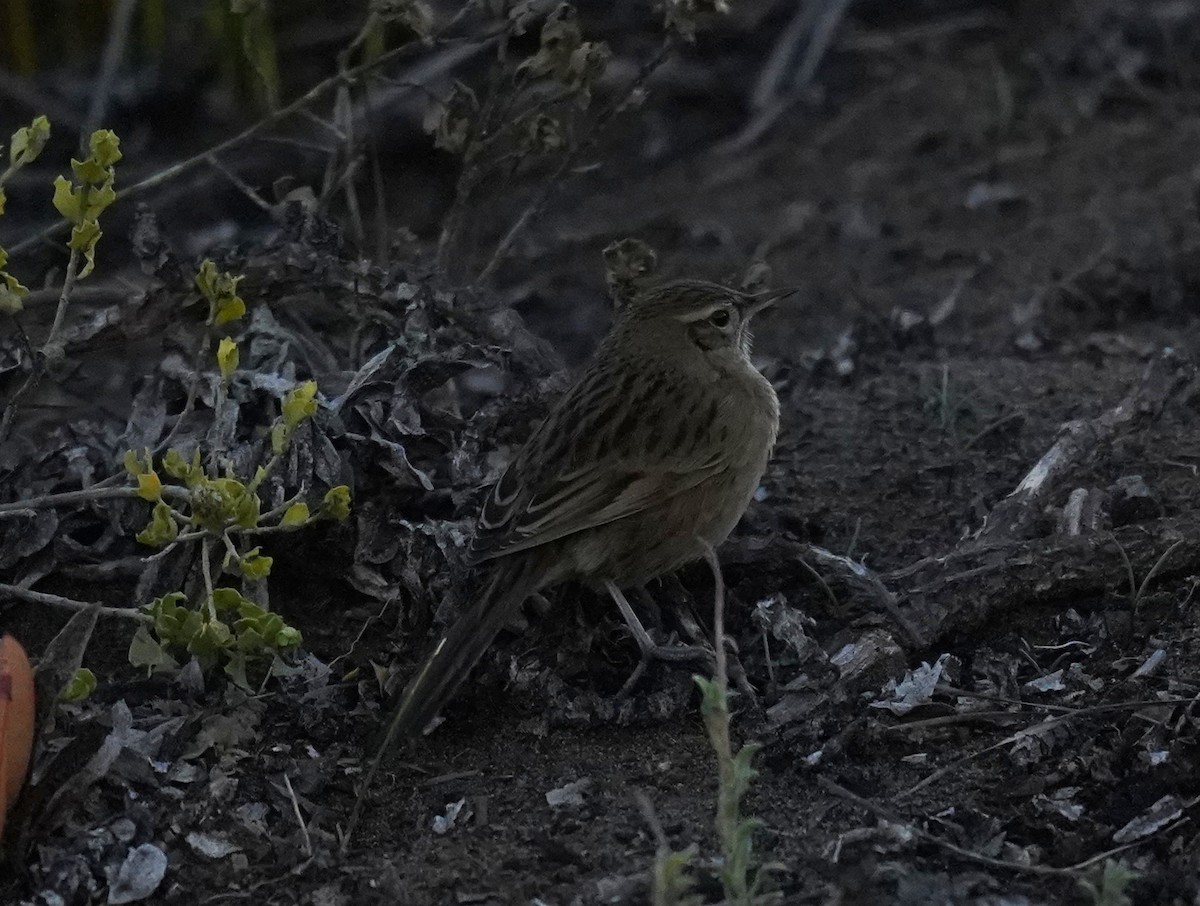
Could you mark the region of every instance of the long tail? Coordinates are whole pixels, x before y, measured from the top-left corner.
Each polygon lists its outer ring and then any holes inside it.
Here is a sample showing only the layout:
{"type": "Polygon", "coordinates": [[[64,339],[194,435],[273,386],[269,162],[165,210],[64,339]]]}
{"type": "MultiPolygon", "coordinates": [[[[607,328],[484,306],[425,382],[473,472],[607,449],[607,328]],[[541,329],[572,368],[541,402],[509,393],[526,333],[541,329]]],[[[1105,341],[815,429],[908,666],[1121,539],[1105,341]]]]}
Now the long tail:
{"type": "Polygon", "coordinates": [[[341,843],[342,853],[347,851],[361,815],[366,798],[385,754],[398,738],[415,738],[449,699],[501,630],[528,597],[537,589],[541,572],[537,558],[523,557],[496,568],[476,601],[439,640],[419,671],[408,683],[361,785],[341,843]]]}
{"type": "Polygon", "coordinates": [[[536,588],[536,566],[523,558],[519,561],[497,567],[477,599],[437,642],[419,670],[408,683],[390,720],[380,750],[385,751],[399,738],[416,738],[448,701],[502,629],[513,617],[521,605],[536,588]]]}
{"type": "Polygon", "coordinates": [[[532,560],[523,558],[497,568],[474,603],[437,642],[416,675],[410,679],[388,724],[388,728],[362,781],[342,841],[342,853],[346,852],[359,821],[366,798],[385,754],[398,739],[413,739],[420,733],[450,698],[496,637],[538,585],[538,570],[532,560]]]}

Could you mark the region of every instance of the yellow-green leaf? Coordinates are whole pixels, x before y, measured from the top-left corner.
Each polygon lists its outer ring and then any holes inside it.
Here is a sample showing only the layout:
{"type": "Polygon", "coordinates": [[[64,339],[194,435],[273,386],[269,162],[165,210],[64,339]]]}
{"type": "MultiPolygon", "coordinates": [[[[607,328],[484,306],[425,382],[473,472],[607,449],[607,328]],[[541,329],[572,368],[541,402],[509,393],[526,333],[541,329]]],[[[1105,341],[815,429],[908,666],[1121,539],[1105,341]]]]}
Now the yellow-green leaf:
{"type": "Polygon", "coordinates": [[[123,463],[126,470],[130,476],[135,477],[153,471],[154,467],[152,450],[146,448],[142,457],[139,458],[137,452],[131,449],[126,452],[123,457],[123,463]]]}
{"type": "Polygon", "coordinates": [[[230,377],[238,367],[240,355],[237,344],[229,337],[225,337],[220,341],[217,353],[217,361],[224,381],[228,381],[230,377]]]}
{"type": "Polygon", "coordinates": [[[93,247],[100,237],[101,233],[99,225],[96,221],[87,221],[73,228],[68,246],[73,249],[80,251],[87,251],[89,247],[93,247]]]}
{"type": "Polygon", "coordinates": [[[216,264],[207,258],[201,265],[195,279],[195,284],[203,296],[209,303],[209,323],[220,325],[237,319],[245,314],[246,308],[244,301],[237,295],[237,287],[243,277],[217,271],[216,264]]]}
{"type": "Polygon", "coordinates": [[[201,264],[195,279],[195,284],[203,296],[211,301],[217,297],[216,282],[218,273],[214,262],[210,259],[205,259],[201,264]]]}
{"type": "Polygon", "coordinates": [[[275,423],[272,427],[271,434],[271,444],[273,455],[282,455],[286,448],[291,436],[291,432],[287,425],[281,420],[275,423]]]}
{"type": "Polygon", "coordinates": [[[349,487],[343,485],[332,488],[325,494],[318,514],[323,517],[343,522],[349,516],[351,499],[349,487]]]}
{"type": "Polygon", "coordinates": [[[310,514],[309,507],[304,502],[299,502],[291,505],[284,513],[280,521],[280,526],[290,528],[299,527],[305,524],[310,518],[310,514]]]}
{"type": "Polygon", "coordinates": [[[250,603],[236,588],[224,586],[214,589],[212,598],[214,605],[218,612],[224,612],[229,610],[240,609],[243,604],[250,603]]]}
{"type": "Polygon", "coordinates": [[[235,296],[223,299],[217,303],[213,323],[218,326],[235,320],[243,316],[246,312],[246,307],[244,302],[240,297],[235,296]]]}
{"type": "Polygon", "coordinates": [[[144,608],[155,620],[156,631],[161,632],[171,625],[179,623],[190,611],[183,605],[187,598],[183,592],[172,592],[155,599],[144,608]]]}
{"type": "Polygon", "coordinates": [[[90,188],[86,194],[86,205],[83,212],[84,219],[88,221],[95,221],[102,212],[116,200],[116,194],[113,184],[113,179],[110,174],[104,183],[90,188]]]}
{"type": "Polygon", "coordinates": [[[0,271],[0,313],[12,315],[20,312],[23,308],[23,299],[29,292],[28,288],[24,286],[12,275],[0,271]]]}
{"type": "Polygon", "coordinates": [[[46,116],[42,115],[35,118],[30,126],[20,128],[13,134],[10,150],[10,161],[14,169],[21,167],[34,161],[42,151],[50,136],[51,130],[50,123],[46,116]]]}
{"type": "Polygon", "coordinates": [[[239,569],[246,578],[253,579],[262,579],[269,575],[273,564],[273,558],[259,554],[259,548],[255,548],[241,557],[239,561],[239,569]]]}
{"type": "Polygon", "coordinates": [[[163,501],[159,500],[153,509],[150,523],[134,537],[141,543],[153,547],[162,547],[175,541],[178,535],[178,526],[169,507],[163,501]]]}
{"type": "Polygon", "coordinates": [[[129,663],[136,668],[145,667],[151,672],[162,667],[175,667],[176,663],[165,650],[160,642],[153,638],[145,626],[139,626],[131,641],[128,654],[129,663]]]}
{"type": "Polygon", "coordinates": [[[235,686],[244,690],[253,691],[254,687],[247,676],[247,670],[250,660],[244,652],[237,650],[227,651],[227,658],[222,670],[235,686]]]}
{"type": "Polygon", "coordinates": [[[138,487],[137,495],[148,501],[156,501],[161,499],[162,489],[162,482],[157,474],[153,469],[136,475],[138,487]]]}
{"type": "Polygon", "coordinates": [[[83,219],[83,207],[80,193],[72,187],[70,182],[64,176],[60,175],[54,179],[54,188],[53,205],[65,219],[75,224],[81,223],[83,219]]]}
{"type": "Polygon", "coordinates": [[[75,673],[63,691],[61,696],[62,700],[68,702],[77,701],[87,697],[96,688],[97,682],[95,674],[89,668],[79,668],[75,673]]]}
{"type": "Polygon", "coordinates": [[[95,220],[86,220],[73,228],[68,244],[69,248],[84,252],[85,262],[84,266],[77,275],[77,279],[82,279],[89,275],[94,268],[94,258],[96,246],[102,234],[98,224],[95,220]]]}
{"type": "Polygon", "coordinates": [[[234,516],[235,523],[242,528],[249,529],[257,527],[262,504],[256,494],[247,489],[236,502],[234,516]]]}
{"type": "Polygon", "coordinates": [[[74,159],[71,160],[72,171],[80,184],[91,186],[103,184],[109,175],[107,169],[100,162],[90,157],[82,161],[74,159]]]}
{"type": "Polygon", "coordinates": [[[209,620],[203,622],[198,630],[188,641],[187,650],[198,657],[205,666],[212,666],[217,660],[220,653],[232,644],[233,637],[229,626],[220,620],[209,620]]]}
{"type": "Polygon", "coordinates": [[[256,493],[258,489],[269,473],[263,464],[256,467],[255,474],[247,485],[247,489],[252,493],[256,493]]]}
{"type": "Polygon", "coordinates": [[[317,382],[309,380],[296,386],[286,394],[282,404],[282,411],[284,422],[289,428],[293,429],[315,413],[317,408],[315,397],[317,390],[317,382]]]}
{"type": "Polygon", "coordinates": [[[176,448],[170,448],[164,456],[162,463],[164,469],[170,476],[183,481],[189,488],[193,488],[205,477],[201,463],[200,449],[197,447],[190,461],[184,459],[181,453],[176,448]]]}
{"type": "Polygon", "coordinates": [[[92,157],[105,168],[111,167],[120,160],[123,156],[119,149],[119,137],[110,130],[103,129],[94,131],[90,137],[90,146],[92,157]]]}

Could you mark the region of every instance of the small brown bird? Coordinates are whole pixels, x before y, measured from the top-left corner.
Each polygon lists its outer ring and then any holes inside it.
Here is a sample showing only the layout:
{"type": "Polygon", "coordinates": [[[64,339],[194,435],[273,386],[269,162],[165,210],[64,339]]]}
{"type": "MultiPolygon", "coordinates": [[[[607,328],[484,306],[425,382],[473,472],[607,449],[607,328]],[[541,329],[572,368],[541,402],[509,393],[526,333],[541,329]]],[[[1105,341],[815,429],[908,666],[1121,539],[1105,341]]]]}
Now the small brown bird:
{"type": "Polygon", "coordinates": [[[756,313],[785,294],[748,294],[704,281],[681,280],[646,291],[620,308],[614,325],[582,375],[539,426],[493,488],[484,505],[468,555],[470,564],[491,564],[491,572],[478,599],[442,637],[402,695],[383,744],[422,731],[527,598],[540,589],[570,579],[601,585],[613,595],[646,655],[649,638],[619,590],[671,572],[723,542],[748,506],[767,464],[778,430],[779,404],[772,386],[751,364],[749,322],[756,313]]]}

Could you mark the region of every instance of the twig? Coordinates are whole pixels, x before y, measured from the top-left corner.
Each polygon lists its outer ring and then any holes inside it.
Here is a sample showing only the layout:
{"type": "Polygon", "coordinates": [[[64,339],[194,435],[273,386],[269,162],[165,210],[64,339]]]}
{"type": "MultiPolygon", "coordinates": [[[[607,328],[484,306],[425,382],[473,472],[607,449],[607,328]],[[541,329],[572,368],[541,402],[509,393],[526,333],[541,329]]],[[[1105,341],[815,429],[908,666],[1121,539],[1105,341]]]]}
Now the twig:
{"type": "Polygon", "coordinates": [[[240,191],[249,200],[261,210],[270,213],[273,207],[255,191],[253,187],[240,178],[237,174],[229,170],[215,155],[211,154],[206,157],[206,162],[215,169],[240,191]]]}
{"type": "Polygon", "coordinates": [[[1151,581],[1161,570],[1172,553],[1183,544],[1185,539],[1181,538],[1173,543],[1154,564],[1147,574],[1138,588],[1133,600],[1132,609],[1136,616],[1141,601],[1151,581]]]}
{"type": "Polygon", "coordinates": [[[311,858],[313,854],[311,839],[307,826],[302,816],[297,798],[289,778],[287,772],[283,772],[283,779],[290,799],[294,814],[302,834],[303,842],[303,851],[306,857],[311,858]]]}
{"type": "Polygon", "coordinates": [[[837,614],[843,613],[844,609],[827,583],[824,578],[815,568],[802,558],[800,558],[799,562],[819,584],[826,595],[831,605],[831,612],[837,614]]]}
{"type": "MultiPolygon", "coordinates": [[[[1157,416],[1180,388],[1195,377],[1194,365],[1167,348],[1145,368],[1140,378],[1119,404],[1091,421],[1077,421],[1066,424],[1054,444],[1011,493],[994,508],[975,537],[940,556],[928,557],[886,575],[890,583],[906,582],[904,611],[880,581],[863,586],[897,618],[921,648],[944,636],[951,627],[962,628],[981,624],[999,609],[1034,600],[1043,600],[1053,592],[1079,594],[1082,589],[1111,587],[1116,581],[1109,566],[1097,558],[1103,536],[1088,535],[1053,541],[1024,539],[1051,488],[1079,461],[1122,431],[1157,416]],[[912,587],[912,577],[927,570],[936,571],[931,579],[912,587]],[[997,573],[1005,576],[1004,583],[995,579],[997,573]],[[951,574],[951,564],[963,564],[951,574]]],[[[1185,564],[1197,562],[1195,518],[1159,519],[1149,534],[1143,525],[1127,539],[1128,552],[1112,537],[1121,553],[1126,577],[1130,575],[1133,562],[1146,562],[1151,545],[1169,540],[1171,554],[1186,540],[1190,545],[1185,564]]],[[[851,566],[850,577],[856,577],[859,567],[820,549],[809,547],[811,552],[844,570],[851,566]]],[[[1166,557],[1155,551],[1150,572],[1156,575],[1165,567],[1166,557]]]]}
{"type": "Polygon", "coordinates": [[[37,362],[39,353],[33,348],[32,344],[17,315],[13,314],[11,317],[28,360],[30,369],[23,382],[6,405],[0,420],[0,445],[6,439],[12,420],[15,415],[17,401],[29,390],[38,378],[39,374],[37,362]]]}
{"type": "Polygon", "coordinates": [[[794,15],[776,41],[760,70],[749,98],[751,108],[759,111],[773,106],[782,92],[782,88],[787,80],[787,72],[795,57],[797,48],[813,30],[816,18],[821,10],[821,2],[799,3],[794,15]]]}
{"type": "Polygon", "coordinates": [[[338,662],[352,654],[356,647],[363,637],[368,627],[380,619],[397,598],[393,595],[384,601],[382,606],[378,612],[365,620],[356,636],[346,651],[333,658],[328,664],[328,668],[331,673],[334,667],[338,662]]]}
{"type": "Polygon", "coordinates": [[[669,49],[669,44],[664,43],[659,50],[641,69],[621,98],[612,103],[598,115],[588,136],[563,155],[562,159],[551,175],[545,179],[529,203],[499,242],[487,264],[475,279],[476,284],[484,283],[492,276],[511,251],[513,245],[535,215],[540,212],[551,194],[559,185],[568,171],[573,168],[584,151],[590,149],[606,126],[625,106],[627,102],[665,60],[669,49]]]}
{"type": "Polygon", "coordinates": [[[862,523],[862,516],[856,518],[854,531],[846,550],[845,557],[852,558],[859,539],[862,523]]]}
{"type": "MultiPolygon", "coordinates": [[[[116,201],[120,201],[159,186],[206,162],[211,155],[220,155],[320,99],[336,87],[413,52],[418,45],[411,43],[398,47],[343,73],[338,73],[319,83],[294,101],[274,111],[234,136],[154,174],[117,192],[116,201]]],[[[10,256],[16,256],[31,249],[46,239],[58,234],[70,226],[69,221],[61,220],[9,248],[10,256]]],[[[472,5],[464,3],[462,11],[439,33],[443,35],[455,27],[472,5]]],[[[491,32],[468,39],[434,39],[443,41],[460,40],[485,44],[495,36],[491,32]]]]}
{"type": "Polygon", "coordinates": [[[905,799],[961,766],[967,763],[1026,737],[1035,732],[1041,732],[1075,718],[1116,711],[1127,711],[1150,707],[1172,707],[1178,704],[1188,704],[1191,699],[1171,699],[1167,700],[1142,700],[1098,705],[1081,708],[1048,718],[1034,726],[1024,728],[985,748],[960,758],[934,771],[912,786],[892,796],[892,801],[899,801],[905,799]]]}
{"type": "MultiPolygon", "coordinates": [[[[445,773],[422,780],[418,785],[424,788],[429,788],[445,784],[452,783],[465,779],[469,779],[481,776],[483,772],[477,769],[445,773]]],[[[410,763],[405,763],[405,767],[409,767],[418,772],[423,772],[424,769],[410,763]]]]}
{"type": "Polygon", "coordinates": [[[944,695],[1012,705],[1018,707],[1030,707],[1058,713],[1073,713],[1079,709],[1067,706],[1029,701],[991,694],[975,692],[944,683],[938,683],[934,690],[944,695]]]}
{"type": "Polygon", "coordinates": [[[837,42],[837,49],[855,52],[890,51],[907,44],[916,43],[959,33],[1003,26],[1003,20],[991,12],[969,12],[959,15],[954,15],[890,31],[865,31],[849,34],[837,42]]]}
{"type": "Polygon", "coordinates": [[[723,691],[728,689],[727,655],[725,649],[726,638],[724,628],[725,591],[722,571],[716,554],[711,545],[704,543],[704,557],[710,567],[714,582],[713,631],[715,646],[715,682],[723,691]]]}
{"type": "Polygon", "coordinates": [[[658,818],[653,805],[648,796],[641,788],[635,788],[632,792],[640,811],[649,828],[656,843],[656,847],[661,851],[669,849],[669,843],[662,825],[658,818]]]}
{"type": "MultiPolygon", "coordinates": [[[[127,301],[131,295],[125,285],[103,284],[76,286],[72,294],[72,299],[75,304],[119,304],[127,301]]],[[[62,291],[58,288],[43,288],[33,289],[22,300],[23,306],[26,310],[57,301],[62,291]]]]}
{"type": "Polygon", "coordinates": [[[388,220],[386,186],[379,151],[374,120],[372,93],[371,85],[364,85],[363,94],[363,104],[367,113],[364,130],[366,147],[372,179],[374,214],[374,230],[376,242],[376,248],[374,252],[375,265],[386,269],[389,262],[390,245],[389,239],[392,235],[388,220]]]}
{"type": "MultiPolygon", "coordinates": [[[[483,179],[487,168],[477,159],[486,146],[484,135],[492,125],[501,92],[500,87],[507,73],[507,49],[509,36],[507,31],[499,37],[496,48],[496,64],[491,68],[487,95],[478,113],[468,121],[468,133],[463,144],[462,169],[455,185],[455,196],[443,218],[435,255],[437,266],[445,273],[453,243],[459,239],[460,226],[466,209],[466,203],[483,179]]],[[[516,69],[505,93],[513,104],[525,84],[521,70],[516,69]]],[[[493,134],[493,139],[503,136],[507,130],[499,126],[507,120],[499,120],[493,134]]]]}
{"type": "MultiPolygon", "coordinates": [[[[0,446],[6,441],[20,401],[24,395],[37,387],[45,373],[48,357],[58,357],[62,354],[54,348],[61,329],[80,268],[80,250],[72,247],[52,326],[41,348],[33,355],[30,365],[30,370],[25,380],[8,401],[0,418],[0,446]]],[[[85,183],[80,189],[81,203],[86,210],[89,188],[85,183]]]]}
{"type": "Polygon", "coordinates": [[[803,4],[775,46],[752,91],[751,107],[757,112],[735,136],[719,145],[714,152],[722,156],[743,151],[767,133],[787,110],[796,103],[801,91],[811,82],[852,0],[811,0],[807,5],[803,4]],[[786,72],[794,58],[797,45],[806,37],[810,40],[800,66],[789,79],[786,72]]]}
{"type": "Polygon", "coordinates": [[[104,51],[87,113],[80,131],[80,148],[86,155],[90,134],[100,126],[106,115],[113,82],[117,71],[123,59],[133,14],[137,6],[137,0],[118,0],[110,15],[110,26],[104,51]]]}
{"type": "Polygon", "coordinates": [[[1023,538],[1039,514],[1045,498],[1067,472],[1098,447],[1111,441],[1119,432],[1155,417],[1175,392],[1194,376],[1195,368],[1169,348],[1149,363],[1141,377],[1119,404],[1094,419],[1070,421],[1063,426],[1054,444],[1029,471],[1013,491],[992,509],[969,548],[987,541],[1023,538]]]}
{"type": "Polygon", "coordinates": [[[212,623],[216,623],[219,619],[214,598],[214,589],[211,558],[212,552],[212,538],[207,535],[201,539],[201,549],[200,554],[202,573],[205,589],[205,599],[204,603],[207,619],[212,623]]]}
{"type": "MultiPolygon", "coordinates": [[[[62,327],[73,289],[78,276],[80,251],[73,248],[70,255],[64,280],[50,331],[42,347],[41,352],[43,359],[51,349],[62,327]]],[[[82,191],[86,200],[88,190],[85,186],[82,191]]]]}
{"type": "MultiPolygon", "coordinates": [[[[154,455],[159,455],[166,451],[182,429],[186,419],[193,411],[198,397],[202,371],[201,362],[211,343],[211,333],[205,329],[201,334],[193,359],[192,373],[184,406],[167,436],[154,448],[154,455]]],[[[110,480],[115,480],[120,476],[118,475],[110,476],[110,480]]]]}
{"type": "Polygon", "coordinates": [[[790,80],[789,90],[793,92],[801,90],[810,83],[833,40],[836,33],[852,0],[825,0],[824,8],[814,4],[818,11],[816,20],[813,24],[808,46],[800,66],[790,80]]]}
{"type": "Polygon", "coordinates": [[[851,584],[868,593],[889,613],[917,648],[924,648],[928,643],[925,636],[913,621],[900,609],[897,596],[887,588],[879,577],[864,564],[815,545],[807,545],[807,550],[821,563],[834,568],[851,584]]]}
{"type": "MultiPolygon", "coordinates": [[[[30,603],[78,611],[86,610],[98,606],[93,602],[84,602],[52,594],[30,590],[9,584],[0,583],[0,597],[4,596],[30,603]]],[[[99,606],[98,612],[103,615],[129,619],[145,623],[152,623],[152,617],[136,609],[99,606]]]]}
{"type": "Polygon", "coordinates": [[[989,857],[949,842],[903,819],[891,809],[860,796],[822,775],[817,783],[828,792],[869,812],[877,817],[910,830],[919,838],[939,848],[972,862],[990,867],[1040,877],[1057,877],[1074,878],[1082,871],[1090,866],[1131,848],[1142,844],[1154,837],[1174,830],[1190,819],[1184,818],[1172,825],[1140,839],[1093,856],[1083,861],[1067,867],[1058,867],[1039,865],[1028,865],[989,857]]]}
{"type": "Polygon", "coordinates": [[[1010,422],[1024,419],[1024,414],[1020,412],[1010,412],[995,419],[984,426],[963,443],[963,450],[969,449],[985,437],[1010,422]]]}
{"type": "Polygon", "coordinates": [[[1191,820],[1186,816],[1177,821],[1139,839],[1102,852],[1069,866],[1059,867],[1024,864],[992,858],[958,846],[904,820],[888,808],[859,796],[826,777],[818,777],[818,784],[831,793],[887,821],[904,826],[920,838],[946,851],[978,864],[1043,877],[1056,877],[1075,878],[1086,869],[1132,848],[1145,844],[1154,838],[1172,833],[1191,820]]]}
{"type": "MultiPolygon", "coordinates": [[[[130,487],[92,488],[47,495],[41,497],[5,503],[0,503],[0,519],[15,515],[25,515],[39,510],[112,499],[141,499],[137,489],[130,487]]],[[[190,492],[185,488],[170,486],[163,486],[162,493],[163,498],[181,501],[190,500],[190,492]]]]}
{"type": "Polygon", "coordinates": [[[1184,816],[1177,821],[1141,838],[1109,850],[1104,851],[1061,870],[1072,874],[1080,872],[1094,865],[1107,860],[1114,856],[1145,843],[1156,837],[1165,836],[1172,833],[1184,825],[1190,823],[1190,818],[1184,816]]]}

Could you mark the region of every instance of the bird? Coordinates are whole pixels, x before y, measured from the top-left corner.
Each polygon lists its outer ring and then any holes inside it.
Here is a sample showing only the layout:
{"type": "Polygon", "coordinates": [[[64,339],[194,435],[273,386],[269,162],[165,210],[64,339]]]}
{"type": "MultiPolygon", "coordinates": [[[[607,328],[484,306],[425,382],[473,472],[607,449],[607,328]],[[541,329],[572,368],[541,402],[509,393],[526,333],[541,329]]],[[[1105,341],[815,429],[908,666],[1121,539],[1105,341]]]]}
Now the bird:
{"type": "Polygon", "coordinates": [[[753,498],[769,460],[779,430],[779,402],[771,383],[751,364],[751,319],[786,293],[750,293],[702,280],[683,278],[644,289],[617,308],[611,328],[580,375],[534,431],[486,495],[466,555],[467,565],[488,571],[476,599],[437,641],[402,693],[381,746],[381,752],[399,738],[416,738],[447,702],[502,629],[533,593],[571,579],[604,588],[613,598],[646,656],[657,652],[622,592],[701,558],[726,539],[753,498]]]}

